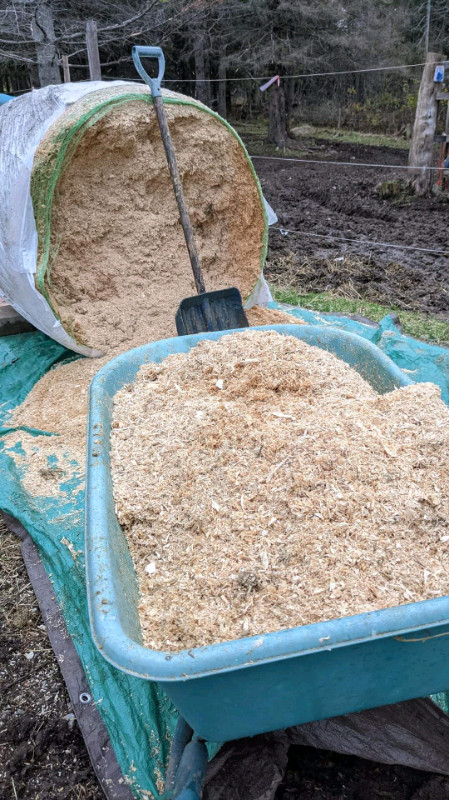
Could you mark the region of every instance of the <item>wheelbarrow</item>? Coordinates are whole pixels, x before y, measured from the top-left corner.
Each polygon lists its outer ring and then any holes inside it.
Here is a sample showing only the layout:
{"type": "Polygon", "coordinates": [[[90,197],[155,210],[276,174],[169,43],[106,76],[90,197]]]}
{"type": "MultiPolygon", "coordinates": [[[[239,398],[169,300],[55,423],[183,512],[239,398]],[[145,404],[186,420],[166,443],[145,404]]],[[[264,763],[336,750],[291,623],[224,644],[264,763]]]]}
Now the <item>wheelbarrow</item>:
{"type": "MultiPolygon", "coordinates": [[[[193,335],[155,342],[120,355],[100,370],[91,383],[88,433],[86,535],[87,585],[93,639],[102,654],[111,664],[131,675],[160,683],[182,716],[172,745],[166,788],[176,800],[199,800],[207,759],[205,741],[222,742],[437,693],[449,687],[449,597],[443,597],[178,652],[162,652],[149,649],[142,644],[137,608],[138,594],[135,573],[125,538],[114,512],[109,456],[109,439],[114,394],[124,385],[133,381],[142,363],[160,362],[170,354],[187,352],[203,339],[216,341],[228,331],[193,335]]],[[[275,330],[331,352],[357,370],[380,394],[411,383],[410,379],[374,345],[352,333],[315,326],[275,325],[258,328],[275,330]]]]}

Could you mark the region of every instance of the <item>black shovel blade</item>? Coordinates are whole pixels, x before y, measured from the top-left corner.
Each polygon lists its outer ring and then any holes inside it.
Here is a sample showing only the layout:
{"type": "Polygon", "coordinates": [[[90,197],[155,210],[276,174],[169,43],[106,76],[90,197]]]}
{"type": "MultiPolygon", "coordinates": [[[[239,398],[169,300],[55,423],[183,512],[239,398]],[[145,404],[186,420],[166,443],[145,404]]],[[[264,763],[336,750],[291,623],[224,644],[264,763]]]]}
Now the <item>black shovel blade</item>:
{"type": "Polygon", "coordinates": [[[248,327],[249,325],[243,306],[239,290],[235,287],[189,297],[182,300],[176,315],[176,328],[179,336],[211,331],[218,331],[248,327]]]}

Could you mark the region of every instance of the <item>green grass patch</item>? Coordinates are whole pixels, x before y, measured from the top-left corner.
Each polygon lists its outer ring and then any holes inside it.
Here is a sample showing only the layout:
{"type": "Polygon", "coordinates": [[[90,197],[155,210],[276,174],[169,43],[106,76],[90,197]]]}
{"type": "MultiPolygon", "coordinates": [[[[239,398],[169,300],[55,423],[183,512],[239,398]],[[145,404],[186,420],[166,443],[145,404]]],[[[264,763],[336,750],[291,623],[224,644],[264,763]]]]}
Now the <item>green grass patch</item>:
{"type": "Polygon", "coordinates": [[[378,322],[387,315],[393,312],[398,314],[402,328],[404,333],[418,339],[441,344],[449,344],[449,324],[435,317],[418,312],[405,311],[393,306],[390,307],[367,300],[361,299],[353,299],[340,297],[328,292],[301,294],[292,288],[271,288],[274,299],[278,302],[302,307],[317,312],[341,313],[349,315],[358,314],[378,322]]]}
{"type": "Polygon", "coordinates": [[[367,133],[341,129],[315,128],[314,139],[323,139],[329,141],[386,147],[408,150],[410,146],[410,142],[406,139],[382,134],[367,133]]]}
{"type": "Polygon", "coordinates": [[[310,158],[310,151],[302,148],[301,140],[297,140],[298,142],[294,149],[290,148],[280,148],[273,144],[268,142],[265,137],[245,137],[245,132],[238,130],[238,132],[244,142],[247,149],[250,155],[257,156],[257,155],[281,157],[300,158],[310,158]]]}
{"type": "Polygon", "coordinates": [[[241,134],[258,135],[262,135],[266,136],[268,131],[268,123],[266,119],[256,119],[251,121],[231,121],[231,123],[236,130],[241,134]]]}
{"type": "MultiPolygon", "coordinates": [[[[403,138],[375,133],[371,133],[342,129],[335,129],[327,127],[312,126],[314,132],[310,135],[295,137],[299,147],[302,139],[311,139],[352,144],[368,145],[398,149],[409,150],[410,142],[403,138]]],[[[236,122],[232,123],[244,140],[246,135],[252,139],[247,144],[255,154],[262,154],[262,150],[267,154],[271,154],[271,149],[279,155],[279,150],[266,142],[268,127],[266,120],[256,120],[249,122],[236,122]],[[258,137],[261,141],[255,141],[252,137],[258,137]]],[[[289,128],[300,127],[303,123],[296,123],[292,122],[289,128]]],[[[286,155],[297,154],[297,150],[286,150],[286,155]]]]}

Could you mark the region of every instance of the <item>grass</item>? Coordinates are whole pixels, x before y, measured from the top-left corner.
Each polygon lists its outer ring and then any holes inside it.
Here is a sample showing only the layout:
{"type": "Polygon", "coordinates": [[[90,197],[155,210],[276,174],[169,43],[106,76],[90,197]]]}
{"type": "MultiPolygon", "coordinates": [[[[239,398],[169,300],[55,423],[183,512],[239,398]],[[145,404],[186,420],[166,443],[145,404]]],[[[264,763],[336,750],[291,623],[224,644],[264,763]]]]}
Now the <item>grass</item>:
{"type": "MultiPolygon", "coordinates": [[[[338,129],[326,127],[312,126],[314,130],[313,136],[300,136],[296,137],[299,145],[302,139],[309,139],[324,140],[332,142],[340,142],[354,144],[368,145],[398,149],[408,150],[410,146],[410,142],[406,139],[379,133],[368,133],[344,129],[338,129]]],[[[257,136],[264,140],[267,134],[268,126],[266,120],[261,120],[257,119],[249,122],[242,121],[233,123],[240,135],[244,136],[257,136]]],[[[251,149],[256,152],[254,148],[264,144],[265,150],[271,146],[264,142],[257,142],[251,141],[251,149]]],[[[306,122],[291,122],[290,128],[299,127],[306,122]]],[[[298,151],[291,151],[287,150],[285,154],[296,153],[298,151]]]]}
{"type": "Polygon", "coordinates": [[[389,313],[397,313],[404,333],[418,339],[439,344],[449,344],[449,324],[434,317],[419,312],[405,311],[395,307],[390,307],[367,300],[346,298],[337,296],[329,292],[300,294],[294,288],[271,288],[274,299],[278,302],[302,307],[313,311],[342,313],[347,315],[358,314],[378,322],[389,313]]]}
{"type": "Polygon", "coordinates": [[[317,128],[313,138],[320,139],[331,141],[386,147],[409,150],[410,143],[407,139],[382,134],[361,132],[342,129],[317,128]]]}
{"type": "MultiPolygon", "coordinates": [[[[267,141],[264,135],[256,138],[246,139],[246,146],[250,154],[256,156],[258,155],[282,157],[303,158],[310,157],[310,150],[303,147],[300,139],[297,140],[298,144],[294,148],[279,148],[274,144],[267,141]]],[[[245,141],[245,133],[248,135],[246,131],[238,130],[239,133],[245,141]]]]}

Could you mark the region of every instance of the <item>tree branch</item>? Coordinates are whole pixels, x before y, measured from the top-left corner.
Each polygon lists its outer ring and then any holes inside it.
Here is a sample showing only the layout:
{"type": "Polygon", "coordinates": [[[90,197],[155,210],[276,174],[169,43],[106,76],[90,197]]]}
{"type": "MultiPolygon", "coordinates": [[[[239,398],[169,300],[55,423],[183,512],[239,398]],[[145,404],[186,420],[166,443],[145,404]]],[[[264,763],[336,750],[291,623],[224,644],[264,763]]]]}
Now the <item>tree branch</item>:
{"type": "Polygon", "coordinates": [[[9,53],[2,50],[0,50],[0,57],[4,57],[8,60],[33,64],[38,63],[31,58],[24,57],[13,53],[9,53]]]}
{"type": "MultiPolygon", "coordinates": [[[[157,4],[158,0],[152,0],[152,2],[144,9],[140,12],[124,21],[110,25],[102,27],[97,29],[97,34],[101,33],[106,32],[113,30],[117,30],[135,22],[140,19],[152,10],[155,5],[157,4]]],[[[78,32],[64,37],[64,41],[71,40],[85,35],[84,29],[83,31],[78,32]]]]}

